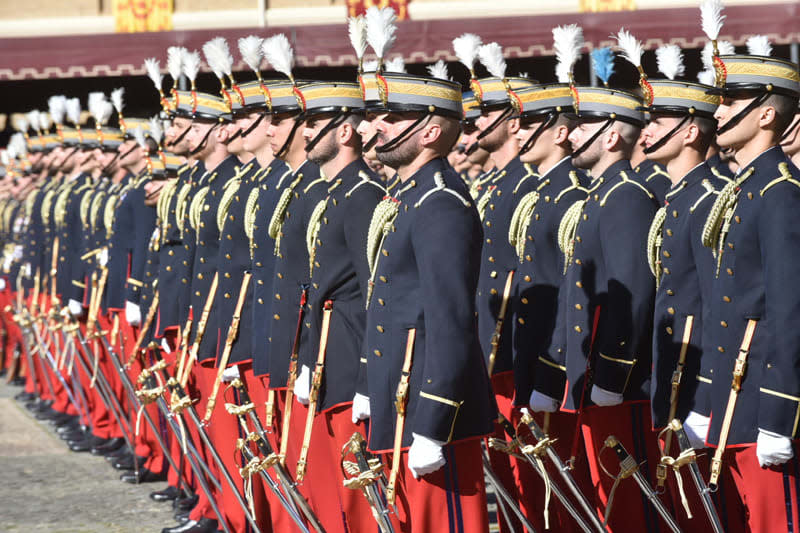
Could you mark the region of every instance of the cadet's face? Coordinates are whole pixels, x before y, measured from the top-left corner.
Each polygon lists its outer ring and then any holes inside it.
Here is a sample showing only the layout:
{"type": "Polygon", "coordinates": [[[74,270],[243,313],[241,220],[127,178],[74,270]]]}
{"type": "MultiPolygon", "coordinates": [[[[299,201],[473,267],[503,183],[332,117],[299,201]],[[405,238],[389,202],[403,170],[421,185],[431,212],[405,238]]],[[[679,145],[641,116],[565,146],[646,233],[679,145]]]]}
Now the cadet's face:
{"type": "MultiPolygon", "coordinates": [[[[356,130],[359,135],[361,136],[362,142],[365,146],[375,136],[376,132],[374,125],[377,115],[373,113],[367,113],[364,119],[359,124],[356,130]]],[[[377,160],[377,153],[375,152],[374,143],[369,150],[363,152],[364,158],[368,161],[373,161],[382,166],[377,160]]]]}
{"type": "Polygon", "coordinates": [[[243,131],[241,127],[241,121],[244,119],[238,118],[237,119],[224,125],[223,129],[227,130],[229,142],[228,141],[227,148],[228,152],[232,154],[239,154],[244,151],[242,138],[240,132],[243,131]]]}
{"type": "MultiPolygon", "coordinates": [[[[333,131],[328,131],[324,135],[307,154],[307,158],[318,165],[322,165],[330,161],[337,156],[339,151],[336,139],[337,128],[333,128],[333,131]]],[[[305,122],[302,134],[306,144],[317,138],[333,118],[321,116],[311,118],[305,122]]]]}
{"type": "Polygon", "coordinates": [[[195,150],[202,145],[204,145],[203,149],[197,155],[201,160],[206,150],[211,143],[211,139],[213,133],[209,134],[209,131],[217,125],[214,123],[206,123],[198,121],[193,121],[189,131],[186,136],[191,152],[195,150]]]}
{"type": "MultiPolygon", "coordinates": [[[[581,122],[571,133],[568,138],[574,152],[582,147],[603,126],[604,122],[581,122]]],[[[579,168],[587,169],[592,167],[600,158],[602,154],[601,139],[597,138],[577,157],[573,156],[573,164],[579,168]]]]}
{"type": "Polygon", "coordinates": [[[286,142],[294,127],[295,123],[295,118],[289,115],[282,117],[275,117],[267,130],[267,134],[270,139],[270,145],[273,151],[273,153],[277,155],[286,142]]]}
{"type": "Polygon", "coordinates": [[[798,112],[791,123],[788,130],[788,136],[780,143],[785,153],[790,157],[800,153],[800,112],[798,112]]]}
{"type": "MultiPolygon", "coordinates": [[[[501,122],[487,135],[478,141],[480,147],[490,152],[496,151],[505,141],[507,137],[507,129],[504,122],[501,122]]],[[[476,120],[476,125],[481,133],[494,124],[498,117],[504,113],[504,109],[493,110],[495,111],[482,112],[480,117],[476,120]]]]}
{"type": "MultiPolygon", "coordinates": [[[[650,121],[643,131],[641,138],[646,148],[649,148],[659,141],[675,128],[682,119],[678,117],[663,116],[653,115],[650,121]]],[[[673,160],[680,155],[682,146],[681,134],[685,128],[677,132],[664,144],[652,153],[647,154],[647,158],[657,162],[665,164],[673,160]]]]}
{"type": "Polygon", "coordinates": [[[159,196],[165,181],[159,180],[152,180],[147,182],[144,186],[145,198],[144,202],[146,206],[152,207],[156,205],[158,201],[159,196]]]}
{"type": "MultiPolygon", "coordinates": [[[[717,136],[717,143],[722,148],[732,148],[734,151],[738,149],[754,137],[758,130],[758,126],[757,121],[750,119],[755,116],[756,110],[753,110],[737,124],[730,129],[717,136]]],[[[714,116],[718,122],[718,130],[745,108],[754,98],[740,99],[725,97],[717,109],[714,116]]]]}
{"type": "MultiPolygon", "coordinates": [[[[417,120],[418,116],[414,114],[391,113],[379,115],[373,123],[378,136],[376,148],[384,146],[398,137],[417,120]]],[[[377,152],[380,161],[391,168],[396,169],[413,161],[420,152],[418,138],[422,127],[418,127],[416,132],[407,135],[403,141],[387,152],[377,152]]]]}
{"type": "MultiPolygon", "coordinates": [[[[272,118],[271,114],[266,113],[255,128],[243,137],[243,146],[246,151],[254,153],[263,148],[269,141],[267,134],[272,118]]],[[[242,127],[244,132],[248,131],[263,113],[254,112],[249,114],[243,118],[242,127]]]]}
{"type": "Polygon", "coordinates": [[[187,139],[188,134],[184,136],[177,143],[173,144],[187,129],[191,127],[192,122],[190,119],[183,117],[174,117],[170,126],[165,133],[165,145],[173,152],[179,155],[187,154],[190,150],[190,146],[187,139]]]}
{"type": "Polygon", "coordinates": [[[142,158],[141,148],[137,145],[136,140],[128,139],[121,144],[118,150],[120,155],[119,166],[124,167],[134,165],[142,158]]]}
{"type": "MultiPolygon", "coordinates": [[[[548,150],[553,145],[546,142],[547,135],[551,128],[547,130],[539,133],[537,138],[527,152],[520,154],[520,159],[525,163],[532,163],[537,164],[541,162],[547,154],[548,150]]],[[[518,140],[520,149],[540,127],[546,118],[542,117],[543,118],[532,121],[521,123],[520,128],[516,134],[516,139],[518,140]]]]}

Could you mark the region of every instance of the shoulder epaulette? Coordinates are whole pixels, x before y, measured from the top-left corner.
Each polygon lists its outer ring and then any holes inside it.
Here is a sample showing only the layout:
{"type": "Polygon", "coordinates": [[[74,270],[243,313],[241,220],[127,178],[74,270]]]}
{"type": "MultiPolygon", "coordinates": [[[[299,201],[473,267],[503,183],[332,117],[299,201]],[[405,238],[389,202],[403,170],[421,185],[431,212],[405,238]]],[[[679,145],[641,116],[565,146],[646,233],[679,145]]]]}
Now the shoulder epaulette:
{"type": "Polygon", "coordinates": [[[455,190],[447,188],[441,172],[436,172],[434,175],[434,180],[435,186],[423,194],[421,198],[415,203],[414,208],[419,208],[423,203],[427,199],[433,194],[437,192],[443,192],[451,195],[456,198],[466,207],[470,207],[470,202],[455,190]]]}
{"type": "Polygon", "coordinates": [[[348,191],[344,194],[345,198],[349,198],[352,193],[361,186],[365,184],[371,184],[375,186],[384,193],[388,192],[385,188],[378,183],[371,179],[367,173],[363,171],[359,171],[360,181],[348,191]]]}
{"type": "MultiPolygon", "coordinates": [[[[304,195],[306,193],[319,183],[324,182],[328,181],[327,180],[324,176],[320,176],[320,177],[312,181],[303,189],[303,191],[304,195]]],[[[302,175],[299,176],[302,177],[302,175]]]]}
{"type": "Polygon", "coordinates": [[[663,176],[667,178],[667,179],[671,179],[668,173],[664,170],[656,163],[653,168],[653,172],[647,177],[645,181],[648,182],[652,179],[657,176],[663,176]]]}
{"type": "Polygon", "coordinates": [[[647,195],[649,199],[654,199],[653,194],[645,187],[639,183],[634,180],[628,178],[626,171],[620,172],[621,177],[621,181],[610,188],[599,203],[601,207],[604,206],[611,194],[617,189],[623,185],[628,184],[632,185],[638,188],[647,195]]]}
{"type": "Polygon", "coordinates": [[[516,194],[523,183],[529,179],[529,178],[533,177],[537,178],[541,176],[533,170],[530,164],[526,163],[523,165],[527,172],[525,176],[520,179],[513,191],[512,194],[516,194]]]}
{"type": "Polygon", "coordinates": [[[718,192],[713,186],[707,179],[704,179],[700,182],[705,189],[705,191],[690,208],[690,213],[694,211],[704,200],[710,196],[718,194],[718,192]]]}
{"type": "Polygon", "coordinates": [[[778,164],[778,169],[781,175],[771,181],[760,191],[760,195],[763,197],[766,191],[775,185],[781,182],[787,182],[792,184],[800,188],[800,181],[793,177],[786,162],[782,162],[778,164]]]}
{"type": "Polygon", "coordinates": [[[564,194],[574,190],[580,190],[588,194],[588,190],[580,185],[580,182],[577,175],[577,172],[573,170],[569,172],[569,177],[571,184],[567,187],[560,191],[554,200],[554,203],[559,203],[564,194]]]}
{"type": "Polygon", "coordinates": [[[718,178],[724,181],[729,183],[733,181],[731,178],[723,174],[715,167],[710,167],[711,172],[718,178]]]}

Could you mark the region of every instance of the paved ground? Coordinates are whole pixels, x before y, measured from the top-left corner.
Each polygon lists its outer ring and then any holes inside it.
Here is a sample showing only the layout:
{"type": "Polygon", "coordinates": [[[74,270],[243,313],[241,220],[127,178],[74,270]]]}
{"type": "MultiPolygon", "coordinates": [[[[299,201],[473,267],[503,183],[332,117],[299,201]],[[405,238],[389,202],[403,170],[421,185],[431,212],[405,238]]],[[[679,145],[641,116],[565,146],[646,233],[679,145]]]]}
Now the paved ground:
{"type": "Polygon", "coordinates": [[[0,480],[0,532],[100,533],[159,532],[163,527],[174,525],[170,504],[158,504],[148,498],[149,492],[163,488],[165,483],[134,485],[119,482],[119,473],[110,467],[103,458],[69,452],[65,445],[55,434],[48,423],[35,420],[24,406],[12,399],[20,389],[6,384],[3,377],[0,381],[0,480]]]}

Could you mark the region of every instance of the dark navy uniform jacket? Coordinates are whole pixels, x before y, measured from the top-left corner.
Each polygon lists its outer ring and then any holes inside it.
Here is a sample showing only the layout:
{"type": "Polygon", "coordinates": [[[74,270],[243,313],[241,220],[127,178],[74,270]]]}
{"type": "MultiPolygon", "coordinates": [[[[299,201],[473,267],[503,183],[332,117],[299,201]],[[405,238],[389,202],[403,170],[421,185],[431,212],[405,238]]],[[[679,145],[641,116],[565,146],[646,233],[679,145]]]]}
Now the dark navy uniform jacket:
{"type": "MultiPolygon", "coordinates": [[[[565,370],[563,365],[552,363],[546,355],[554,334],[555,320],[559,310],[559,294],[564,278],[564,257],[558,246],[558,231],[561,220],[567,208],[586,197],[585,186],[589,180],[582,171],[576,169],[568,156],[543,175],[536,178],[536,188],[529,194],[537,200],[528,220],[523,242],[517,245],[518,294],[515,299],[514,345],[517,356],[514,361],[515,405],[527,405],[536,380],[550,383],[552,373],[556,373],[554,381],[561,384],[561,388],[551,397],[560,398],[563,393],[565,370]]],[[[522,200],[519,209],[524,209],[528,200],[522,200]]]]}
{"type": "MultiPolygon", "coordinates": [[[[520,199],[537,185],[536,175],[531,167],[522,163],[518,157],[507,164],[505,168],[494,173],[492,179],[486,182],[477,202],[483,225],[483,240],[477,296],[478,330],[484,357],[488,369],[492,344],[508,274],[518,268],[519,263],[515,250],[508,242],[508,231],[512,215],[520,199]]],[[[515,324],[516,297],[519,278],[515,273],[493,369],[493,375],[511,371],[513,367],[513,328],[515,324]]]]}
{"type": "Polygon", "coordinates": [[[251,319],[251,346],[253,362],[253,371],[256,376],[264,376],[269,374],[269,328],[273,319],[271,310],[274,299],[272,289],[275,274],[274,267],[276,258],[274,252],[275,241],[270,236],[268,230],[269,224],[282,191],[292,183],[292,172],[288,165],[280,159],[274,159],[260,176],[257,185],[251,192],[248,201],[252,210],[253,226],[251,231],[252,239],[248,239],[251,249],[251,256],[253,313],[251,319]]]}
{"type": "Polygon", "coordinates": [[[133,236],[134,197],[129,196],[138,178],[129,174],[124,180],[124,184],[115,201],[113,228],[109,243],[109,257],[108,266],[109,272],[106,287],[106,308],[111,311],[125,311],[126,286],[133,245],[133,236]]]}
{"type": "Polygon", "coordinates": [[[676,417],[683,421],[691,410],[709,417],[710,409],[708,394],[711,381],[710,366],[715,354],[703,354],[704,320],[709,310],[711,285],[714,277],[714,259],[710,250],[702,245],[702,231],[709,211],[716,197],[716,191],[712,184],[714,177],[707,164],[703,163],[693,169],[666,194],[665,217],[661,234],[662,246],[653,252],[658,254],[657,273],[660,269],[660,280],[656,293],[654,319],[653,352],[653,373],[651,385],[651,402],[654,428],[663,428],[670,422],[669,417],[672,378],[678,363],[688,316],[692,316],[691,335],[687,350],[685,366],[680,384],[676,417]]]}
{"type": "MultiPolygon", "coordinates": [[[[220,232],[217,220],[217,209],[227,184],[235,175],[240,162],[236,156],[230,155],[212,170],[206,169],[205,185],[199,188],[192,199],[189,210],[198,210],[195,229],[196,233],[191,291],[191,304],[195,321],[189,343],[194,343],[198,331],[197,327],[215,275],[217,271],[220,232]]],[[[221,347],[215,313],[210,312],[198,351],[198,361],[215,360],[221,347]]]]}
{"type": "Polygon", "coordinates": [[[588,196],[579,216],[574,241],[574,252],[566,273],[567,304],[565,308],[567,388],[565,408],[570,410],[579,408],[582,396],[589,402],[592,384],[623,395],[625,400],[644,400],[650,397],[650,382],[654,279],[648,267],[646,255],[647,234],[657,207],[653,195],[637,181],[628,161],[624,160],[613,164],[591,182],[588,196]],[[593,371],[589,373],[590,382],[584,383],[588,357],[593,371]]]}
{"type": "Polygon", "coordinates": [[[713,183],[716,187],[721,189],[724,185],[732,180],[734,176],[727,164],[723,163],[719,154],[715,154],[706,161],[711,171],[715,178],[715,182],[713,183]]]}
{"type": "MultiPolygon", "coordinates": [[[[140,294],[141,327],[144,327],[154,302],[155,292],[160,292],[161,288],[158,278],[159,266],[160,236],[160,226],[156,226],[151,233],[151,237],[148,244],[143,275],[143,285],[140,294]]],[[[146,348],[152,343],[158,345],[158,341],[156,340],[158,311],[156,310],[156,314],[153,319],[144,335],[141,348],[146,348]]],[[[159,293],[159,302],[162,296],[159,293]]]]}
{"type": "Polygon", "coordinates": [[[292,180],[289,185],[292,190],[288,205],[282,215],[280,202],[272,216],[282,219],[275,247],[275,257],[272,293],[272,318],[269,330],[269,388],[280,389],[286,387],[290,358],[297,331],[302,291],[310,286],[309,254],[306,242],[306,232],[311,215],[318,202],[326,197],[328,185],[325,179],[320,176],[319,166],[306,160],[288,179],[292,180]]]}
{"type": "Polygon", "coordinates": [[[365,302],[370,276],[369,266],[366,253],[368,232],[374,208],[386,193],[378,178],[360,158],[342,169],[329,183],[327,197],[322,200],[324,209],[312,223],[318,219],[318,232],[313,237],[313,252],[311,282],[299,354],[300,363],[314,370],[317,359],[322,329],[324,302],[331,301],[332,309],[318,407],[320,411],[353,401],[359,372],[366,320],[365,302]]]}
{"type": "Polygon", "coordinates": [[[714,356],[712,392],[712,416],[707,442],[717,444],[730,391],[734,362],[739,352],[748,320],[758,320],[728,439],[730,445],[756,443],[758,428],[789,437],[797,437],[800,408],[800,328],[797,323],[800,312],[800,263],[796,259],[800,244],[800,227],[796,222],[800,206],[800,172],[779,147],[773,147],[742,168],[735,181],[739,184],[738,200],[730,220],[730,228],[721,245],[723,251],[712,287],[710,317],[706,325],[709,330],[708,352],[714,356]]]}
{"type": "MultiPolygon", "coordinates": [[[[130,211],[132,218],[133,240],[131,249],[125,300],[138,305],[144,283],[144,274],[149,243],[156,221],[155,207],[145,205],[145,195],[144,186],[151,180],[146,170],[127,194],[126,201],[130,201],[130,211]]],[[[126,234],[124,238],[130,239],[131,235],[126,234]]]]}
{"type": "Polygon", "coordinates": [[[57,276],[59,290],[63,304],[70,299],[82,301],[85,289],[84,278],[85,274],[81,257],[83,250],[83,228],[80,215],[80,205],[84,195],[90,192],[92,185],[91,177],[87,174],[83,173],[67,184],[62,193],[62,197],[57,200],[55,208],[56,223],[60,226],[60,243],[59,266],[57,276]]]}
{"type": "Polygon", "coordinates": [[[416,329],[410,383],[402,446],[410,446],[413,432],[440,441],[454,442],[491,433],[497,410],[475,328],[475,293],[477,288],[482,236],[479,216],[466,186],[443,157],[429,162],[399,186],[393,197],[398,203],[399,211],[382,243],[374,273],[374,289],[368,303],[365,348],[367,383],[371,412],[369,447],[376,452],[393,449],[396,419],[395,394],[400,380],[410,329],[416,329]]]}
{"type": "Polygon", "coordinates": [[[669,175],[663,167],[655,162],[647,159],[634,169],[638,181],[643,185],[655,196],[659,206],[663,205],[666,194],[669,190],[672,184],[669,175]]]}
{"type": "MultiPolygon", "coordinates": [[[[250,270],[250,261],[249,240],[245,231],[245,211],[250,192],[256,185],[262,170],[255,159],[241,166],[235,182],[230,184],[224,192],[217,216],[217,220],[222,222],[218,258],[219,279],[214,307],[220,342],[220,352],[217,357],[221,357],[223,344],[226,340],[238,300],[245,271],[250,270]]],[[[245,301],[241,310],[237,335],[233,341],[228,365],[250,361],[252,357],[252,335],[253,291],[251,283],[247,288],[245,301]]]]}
{"type": "MultiPolygon", "coordinates": [[[[208,177],[205,171],[204,162],[196,162],[189,171],[188,182],[183,184],[176,194],[176,224],[179,220],[178,230],[181,246],[176,252],[174,264],[177,268],[181,283],[177,290],[177,295],[179,324],[183,327],[187,320],[191,309],[192,293],[193,267],[196,242],[196,233],[189,219],[190,203],[197,193],[206,183],[208,177]]],[[[192,310],[195,327],[202,309],[192,310]]]]}
{"type": "Polygon", "coordinates": [[[181,328],[186,318],[180,314],[179,296],[184,286],[188,286],[188,276],[183,283],[181,275],[183,271],[180,265],[183,259],[180,227],[177,217],[178,212],[177,207],[179,195],[182,191],[181,203],[185,206],[190,186],[191,166],[185,165],[178,169],[178,178],[170,182],[161,193],[163,204],[163,213],[158,213],[159,233],[159,270],[157,275],[159,282],[160,303],[157,318],[156,335],[161,338],[168,329],[181,328]]]}

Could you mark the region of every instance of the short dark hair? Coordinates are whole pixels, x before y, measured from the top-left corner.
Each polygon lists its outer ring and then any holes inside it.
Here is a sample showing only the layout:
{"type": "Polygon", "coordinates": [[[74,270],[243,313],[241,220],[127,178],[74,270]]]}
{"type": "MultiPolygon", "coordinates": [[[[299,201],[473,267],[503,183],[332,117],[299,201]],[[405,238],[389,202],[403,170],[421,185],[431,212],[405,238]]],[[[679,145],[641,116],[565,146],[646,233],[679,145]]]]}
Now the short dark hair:
{"type": "Polygon", "coordinates": [[[798,110],[798,98],[780,94],[773,94],[766,99],[764,106],[774,107],[776,114],[776,133],[780,135],[788,128],[798,110]]]}

